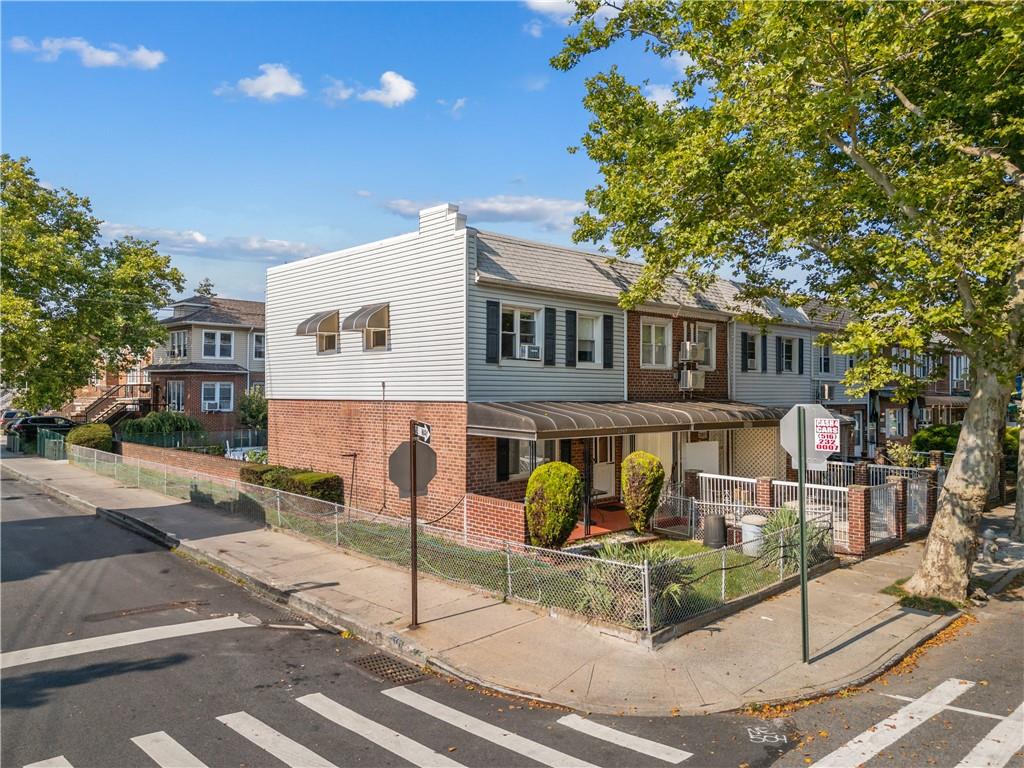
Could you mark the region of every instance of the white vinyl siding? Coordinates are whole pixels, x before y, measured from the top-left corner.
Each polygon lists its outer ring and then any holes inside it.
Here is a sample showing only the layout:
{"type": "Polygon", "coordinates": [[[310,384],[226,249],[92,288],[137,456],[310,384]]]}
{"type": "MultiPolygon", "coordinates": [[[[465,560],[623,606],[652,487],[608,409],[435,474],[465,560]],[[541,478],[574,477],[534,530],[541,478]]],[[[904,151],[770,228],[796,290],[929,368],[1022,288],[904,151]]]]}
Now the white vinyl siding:
{"type": "Polygon", "coordinates": [[[234,333],[229,331],[202,329],[202,357],[206,359],[231,360],[234,354],[234,333]]]}
{"type": "Polygon", "coordinates": [[[430,210],[420,220],[419,232],[270,268],[267,274],[267,333],[266,393],[270,399],[380,400],[383,381],[388,399],[420,401],[466,401],[466,290],[467,282],[466,233],[461,220],[442,206],[430,210]],[[337,308],[342,319],[366,304],[390,302],[389,348],[386,354],[364,350],[364,335],[355,331],[339,333],[337,354],[317,354],[315,338],[295,335],[298,324],[316,313],[337,308]]]}
{"type": "Polygon", "coordinates": [[[740,323],[734,323],[730,364],[734,366],[732,375],[733,387],[733,399],[744,402],[779,407],[788,407],[798,403],[814,403],[814,389],[812,385],[812,334],[810,330],[791,326],[767,326],[767,360],[766,371],[762,373],[762,341],[760,328],[740,323]],[[777,335],[793,340],[793,372],[776,373],[777,335]],[[741,340],[744,331],[753,339],[756,346],[756,365],[752,365],[748,371],[742,371],[741,361],[743,354],[741,340]],[[804,339],[804,375],[799,375],[799,339],[804,339]]]}
{"type": "Polygon", "coordinates": [[[852,357],[845,355],[836,354],[830,350],[830,366],[827,372],[822,371],[821,359],[823,348],[815,344],[811,344],[812,375],[814,380],[812,392],[814,399],[818,399],[819,388],[820,384],[825,383],[829,384],[831,389],[831,397],[828,401],[829,405],[840,404],[867,404],[866,396],[857,397],[847,394],[845,386],[841,382],[853,362],[852,357]]]}

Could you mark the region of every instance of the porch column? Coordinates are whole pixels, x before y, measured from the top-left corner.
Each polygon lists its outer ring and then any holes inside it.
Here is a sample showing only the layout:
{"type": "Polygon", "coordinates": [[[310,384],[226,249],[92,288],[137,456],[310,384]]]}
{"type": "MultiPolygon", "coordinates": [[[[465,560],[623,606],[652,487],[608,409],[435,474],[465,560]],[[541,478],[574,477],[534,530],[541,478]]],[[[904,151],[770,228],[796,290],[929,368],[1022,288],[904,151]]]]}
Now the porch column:
{"type": "Polygon", "coordinates": [[[860,485],[853,485],[848,488],[848,551],[851,556],[866,557],[869,549],[871,525],[870,523],[871,509],[870,489],[866,486],[860,485]]]}
{"type": "Polygon", "coordinates": [[[699,477],[699,470],[688,470],[684,470],[684,495],[691,498],[699,499],[700,495],[699,477]]]}
{"type": "Polygon", "coordinates": [[[891,476],[886,480],[895,486],[895,508],[894,510],[896,538],[901,541],[906,540],[907,526],[907,478],[902,476],[891,476]]]}
{"type": "Polygon", "coordinates": [[[773,478],[769,477],[759,477],[755,479],[755,503],[757,507],[774,508],[773,487],[773,478]]]}
{"type": "Polygon", "coordinates": [[[869,463],[865,461],[859,461],[855,463],[854,470],[854,484],[866,486],[870,484],[869,473],[869,463]]]}

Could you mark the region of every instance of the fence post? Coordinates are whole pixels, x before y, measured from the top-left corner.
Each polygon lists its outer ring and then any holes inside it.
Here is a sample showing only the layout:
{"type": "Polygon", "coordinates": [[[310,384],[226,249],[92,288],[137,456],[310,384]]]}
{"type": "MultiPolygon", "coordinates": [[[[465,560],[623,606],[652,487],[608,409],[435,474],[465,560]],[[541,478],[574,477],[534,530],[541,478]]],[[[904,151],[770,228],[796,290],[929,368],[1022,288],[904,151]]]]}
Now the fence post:
{"type": "Polygon", "coordinates": [[[690,538],[693,539],[696,534],[696,500],[690,497],[688,500],[690,516],[689,529],[690,538]]]}
{"type": "Polygon", "coordinates": [[[335,543],[337,547],[340,541],[339,528],[339,505],[335,501],[334,506],[335,537],[335,543]]]}
{"type": "Polygon", "coordinates": [[[907,524],[907,500],[908,478],[901,476],[889,476],[886,481],[895,487],[894,498],[894,516],[895,530],[889,533],[894,533],[896,538],[901,541],[906,540],[907,524]]]}
{"type": "Polygon", "coordinates": [[[774,489],[773,478],[769,477],[759,477],[755,479],[755,497],[754,502],[757,507],[771,508],[775,506],[773,494],[774,489]]]}
{"type": "Polygon", "coordinates": [[[726,557],[727,547],[723,547],[721,550],[721,599],[724,604],[726,597],[726,557]]]}
{"type": "Polygon", "coordinates": [[[848,554],[860,557],[866,557],[870,547],[871,519],[873,512],[871,508],[871,492],[869,487],[860,485],[849,486],[848,493],[848,554]]]}
{"type": "Polygon", "coordinates": [[[506,597],[511,597],[512,595],[511,560],[510,545],[509,541],[505,541],[504,546],[506,558],[506,597]]]}
{"type": "Polygon", "coordinates": [[[165,496],[168,495],[167,490],[167,467],[168,466],[164,465],[163,474],[163,493],[165,496]]]}
{"type": "Polygon", "coordinates": [[[648,633],[653,633],[650,576],[650,569],[649,562],[646,558],[643,563],[642,576],[643,597],[644,609],[644,620],[645,628],[648,633]]]}
{"type": "Polygon", "coordinates": [[[281,528],[282,526],[281,520],[280,499],[280,489],[275,489],[276,511],[277,515],[278,527],[281,528]]]}

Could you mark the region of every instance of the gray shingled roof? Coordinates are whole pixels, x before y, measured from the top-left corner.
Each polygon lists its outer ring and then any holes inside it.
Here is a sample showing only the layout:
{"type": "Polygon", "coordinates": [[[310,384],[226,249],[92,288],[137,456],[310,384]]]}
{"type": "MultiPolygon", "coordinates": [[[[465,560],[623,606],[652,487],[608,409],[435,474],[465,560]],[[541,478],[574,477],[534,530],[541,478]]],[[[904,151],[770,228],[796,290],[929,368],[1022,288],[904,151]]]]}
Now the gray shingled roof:
{"type": "Polygon", "coordinates": [[[177,373],[200,372],[233,373],[245,373],[246,369],[238,364],[230,363],[187,362],[181,363],[151,365],[144,369],[151,373],[177,373]]]}
{"type": "Polygon", "coordinates": [[[194,296],[171,304],[170,307],[185,305],[186,314],[161,319],[160,322],[165,325],[172,325],[206,323],[262,328],[265,326],[265,302],[230,299],[217,297],[194,296]]]}
{"type": "MultiPolygon", "coordinates": [[[[527,288],[588,295],[613,301],[641,275],[642,264],[575,249],[561,247],[471,228],[477,247],[477,271],[481,277],[527,288]]],[[[738,300],[741,283],[720,278],[705,292],[694,295],[682,275],[669,276],[659,303],[732,314],[755,311],[764,314],[751,304],[738,300]]],[[[831,326],[825,315],[812,318],[803,309],[787,307],[774,300],[766,300],[765,310],[785,324],[831,326]]]]}

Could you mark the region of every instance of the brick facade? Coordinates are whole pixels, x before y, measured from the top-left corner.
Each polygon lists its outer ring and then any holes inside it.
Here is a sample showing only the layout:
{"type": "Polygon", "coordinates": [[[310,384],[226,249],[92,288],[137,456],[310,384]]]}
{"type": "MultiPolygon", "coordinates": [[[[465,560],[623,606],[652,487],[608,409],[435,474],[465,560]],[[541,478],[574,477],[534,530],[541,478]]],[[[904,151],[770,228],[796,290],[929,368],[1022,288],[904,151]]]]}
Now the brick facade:
{"type": "Polygon", "coordinates": [[[705,389],[693,392],[697,399],[728,400],[728,323],[683,316],[661,315],[649,312],[628,311],[627,352],[628,396],[629,400],[654,401],[663,401],[689,399],[688,395],[679,392],[674,365],[666,369],[641,368],[641,319],[650,317],[672,321],[672,344],[668,352],[670,362],[674,363],[678,357],[679,343],[685,339],[685,325],[691,321],[715,325],[716,331],[715,370],[705,372],[705,389]]]}
{"type": "Polygon", "coordinates": [[[207,373],[184,372],[180,373],[152,373],[151,378],[153,386],[153,407],[162,410],[166,408],[166,381],[184,381],[185,398],[183,411],[184,415],[197,419],[205,429],[213,431],[235,429],[239,427],[238,414],[238,404],[241,396],[251,385],[262,385],[265,377],[262,372],[224,374],[220,373],[207,373]],[[233,402],[235,408],[229,412],[202,412],[202,386],[203,382],[231,382],[234,386],[233,402]]]}
{"type": "Polygon", "coordinates": [[[123,457],[163,464],[232,480],[238,480],[242,462],[218,456],[212,456],[195,452],[163,448],[128,442],[119,442],[116,449],[123,457]]]}
{"type": "Polygon", "coordinates": [[[470,493],[466,495],[465,506],[466,531],[471,535],[478,535],[525,543],[527,538],[524,507],[523,503],[470,493]]]}

